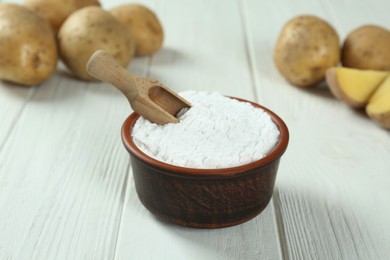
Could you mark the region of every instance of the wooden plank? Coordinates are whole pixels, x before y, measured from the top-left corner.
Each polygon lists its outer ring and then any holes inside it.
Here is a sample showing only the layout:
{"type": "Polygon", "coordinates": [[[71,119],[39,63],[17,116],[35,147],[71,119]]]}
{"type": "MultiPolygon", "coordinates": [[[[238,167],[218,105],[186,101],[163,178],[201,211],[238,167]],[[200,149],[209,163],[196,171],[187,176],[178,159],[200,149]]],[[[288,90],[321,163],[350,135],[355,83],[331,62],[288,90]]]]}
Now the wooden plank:
{"type": "Polygon", "coordinates": [[[25,88],[12,85],[14,84],[4,82],[0,82],[0,106],[1,104],[0,115],[1,120],[0,129],[0,152],[5,143],[17,120],[19,116],[23,111],[26,104],[35,90],[35,88],[25,88]]]}
{"type": "MultiPolygon", "coordinates": [[[[147,72],[149,77],[156,78],[177,92],[189,90],[210,91],[218,91],[226,95],[250,99],[254,98],[250,77],[247,72],[248,66],[245,54],[241,24],[238,15],[238,6],[235,2],[223,4],[216,1],[211,2],[203,1],[196,3],[187,0],[178,2],[174,1],[168,3],[163,1],[153,0],[145,0],[140,2],[154,10],[162,22],[165,33],[164,48],[151,58],[151,69],[147,72]],[[215,18],[218,12],[218,19],[215,18]]],[[[107,2],[105,6],[109,8],[117,5],[116,2],[107,2]]],[[[124,0],[121,0],[117,3],[128,3],[124,0]]]]}
{"type": "Polygon", "coordinates": [[[342,103],[334,99],[325,86],[310,90],[302,90],[289,85],[276,70],[272,57],[274,44],[283,25],[287,20],[299,14],[313,14],[322,17],[334,25],[342,39],[352,29],[362,24],[369,23],[381,24],[386,27],[390,23],[390,19],[386,12],[390,6],[388,1],[369,2],[348,0],[338,1],[260,1],[249,0],[242,1],[247,17],[248,42],[256,87],[256,91],[261,102],[279,114],[289,126],[291,137],[289,148],[282,160],[277,183],[275,206],[281,229],[286,233],[282,242],[286,258],[295,259],[387,259],[390,254],[390,227],[388,223],[390,212],[388,183],[390,182],[390,164],[386,163],[390,154],[390,133],[378,127],[362,113],[350,109],[342,103]]]}
{"type": "Polygon", "coordinates": [[[275,228],[272,204],[271,203],[261,215],[250,221],[240,225],[228,228],[211,230],[186,228],[181,227],[161,221],[155,217],[145,209],[139,201],[137,197],[132,179],[129,179],[128,189],[129,193],[126,195],[124,213],[118,241],[118,245],[116,259],[232,259],[280,259],[279,247],[275,240],[276,233],[275,228]]]}
{"type": "MultiPolygon", "coordinates": [[[[129,165],[128,155],[124,153],[120,138],[121,124],[130,111],[127,101],[117,90],[104,84],[88,83],[69,78],[59,71],[48,83],[38,87],[21,113],[0,154],[0,231],[0,259],[70,259],[113,258],[126,187],[129,165]]],[[[141,69],[146,65],[142,59],[133,63],[133,68],[137,71],[137,64],[141,69]]]]}
{"type": "MultiPolygon", "coordinates": [[[[235,227],[218,230],[196,230],[177,227],[157,220],[141,206],[136,196],[126,153],[120,143],[119,133],[120,125],[130,110],[126,101],[117,91],[104,84],[89,84],[67,78],[60,72],[42,86],[30,89],[0,85],[0,217],[0,259],[81,259],[102,258],[179,259],[385,259],[390,255],[389,199],[389,133],[379,128],[360,113],[355,112],[332,98],[327,88],[304,91],[289,86],[276,71],[272,61],[272,51],[279,29],[288,18],[301,13],[312,13],[322,16],[336,26],[341,36],[362,23],[390,24],[389,16],[385,14],[390,4],[383,0],[370,3],[350,0],[317,2],[297,1],[226,1],[222,4],[216,1],[150,1],[142,1],[153,8],[162,19],[166,33],[166,47],[152,58],[136,59],[130,69],[137,74],[154,76],[177,91],[189,89],[206,90],[218,90],[225,94],[259,101],[282,116],[290,127],[291,137],[290,147],[282,160],[277,180],[278,191],[273,201],[263,214],[249,222],[235,227]],[[280,231],[280,243],[277,235],[280,231]]],[[[128,1],[103,2],[108,7],[128,1]]]]}
{"type": "MultiPolygon", "coordinates": [[[[162,21],[166,34],[166,41],[163,49],[153,56],[148,74],[159,79],[164,83],[177,91],[194,90],[219,91],[227,95],[231,95],[254,100],[251,77],[249,73],[238,3],[232,0],[222,3],[218,1],[183,1],[179,0],[171,1],[150,1],[142,2],[154,9],[162,21]]],[[[241,225],[229,228],[216,230],[202,230],[178,227],[158,220],[149,213],[140,203],[136,195],[133,180],[129,178],[128,188],[118,241],[116,259],[280,259],[281,255],[272,202],[261,215],[251,221],[241,225]]]]}
{"type": "MultiPolygon", "coordinates": [[[[49,80],[40,86],[31,88],[24,88],[4,83],[0,84],[0,115],[2,119],[0,126],[0,259],[113,259],[129,170],[129,160],[121,145],[120,130],[122,122],[131,111],[126,99],[115,89],[105,84],[88,83],[70,78],[64,71],[64,67],[60,65],[57,73],[49,80]]],[[[147,67],[147,59],[138,59],[132,63],[131,70],[142,75],[147,67]]]]}
{"type": "MultiPolygon", "coordinates": [[[[128,157],[123,151],[119,138],[121,123],[130,111],[126,100],[116,91],[106,85],[87,84],[68,78],[61,71],[40,87],[24,88],[2,82],[0,88],[0,115],[2,119],[0,130],[0,228],[0,259],[74,259],[109,258],[113,257],[128,175],[128,157]]],[[[132,70],[141,74],[148,64],[144,58],[133,63],[132,70]]]]}

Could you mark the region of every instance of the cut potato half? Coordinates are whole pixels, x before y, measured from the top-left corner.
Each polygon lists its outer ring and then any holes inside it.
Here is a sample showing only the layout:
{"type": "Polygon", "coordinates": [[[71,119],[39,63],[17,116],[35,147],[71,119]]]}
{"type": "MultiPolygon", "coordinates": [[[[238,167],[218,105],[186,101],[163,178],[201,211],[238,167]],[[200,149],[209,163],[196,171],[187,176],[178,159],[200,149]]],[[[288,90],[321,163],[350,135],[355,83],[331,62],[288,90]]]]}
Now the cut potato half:
{"type": "Polygon", "coordinates": [[[364,107],[374,92],[390,73],[390,72],[377,71],[371,70],[362,70],[340,67],[333,67],[335,68],[328,69],[326,73],[326,79],[331,91],[335,97],[343,101],[349,105],[353,107],[364,107]]]}
{"type": "Polygon", "coordinates": [[[368,116],[380,125],[385,128],[390,129],[390,75],[379,87],[372,96],[369,100],[366,110],[368,116]]]}

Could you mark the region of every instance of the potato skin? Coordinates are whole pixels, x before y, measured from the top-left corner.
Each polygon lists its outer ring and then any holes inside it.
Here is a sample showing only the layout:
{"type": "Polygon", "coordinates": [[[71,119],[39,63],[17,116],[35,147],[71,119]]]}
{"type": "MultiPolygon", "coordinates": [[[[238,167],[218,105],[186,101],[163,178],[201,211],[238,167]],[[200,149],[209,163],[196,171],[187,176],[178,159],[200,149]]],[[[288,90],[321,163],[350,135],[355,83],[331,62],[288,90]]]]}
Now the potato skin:
{"type": "Polygon", "coordinates": [[[377,114],[370,113],[367,109],[366,111],[367,115],[375,122],[382,127],[390,130],[390,111],[384,112],[377,114]]]}
{"type": "Polygon", "coordinates": [[[62,24],[70,14],[79,9],[83,7],[92,5],[95,6],[100,6],[99,0],[26,0],[25,6],[36,13],[41,17],[47,21],[48,21],[51,27],[55,33],[57,33],[62,24]]]}
{"type": "Polygon", "coordinates": [[[134,51],[134,46],[131,34],[127,27],[110,14],[99,7],[89,6],[81,9],[71,14],[61,27],[58,34],[58,38],[60,57],[68,68],[79,78],[85,80],[96,80],[87,73],[86,69],[86,65],[91,55],[98,50],[103,50],[114,57],[122,66],[127,67],[133,57],[134,51]]]}
{"type": "Polygon", "coordinates": [[[132,33],[135,43],[135,55],[138,56],[150,55],[154,53],[159,50],[162,46],[164,37],[163,29],[160,22],[155,14],[151,10],[146,7],[139,4],[126,4],[113,8],[110,11],[114,16],[128,27],[132,33]]]}
{"type": "Polygon", "coordinates": [[[52,75],[56,68],[57,64],[57,49],[54,35],[47,22],[25,7],[14,4],[0,4],[0,79],[23,85],[34,85],[39,84],[46,80],[52,75]]]}
{"type": "Polygon", "coordinates": [[[372,25],[364,25],[351,32],[345,39],[342,50],[342,64],[346,67],[375,70],[390,70],[390,31],[378,26],[372,25]]]}
{"type": "Polygon", "coordinates": [[[299,87],[310,87],[323,80],[327,69],[336,66],[340,60],[340,51],[339,38],[336,31],[325,21],[315,16],[303,15],[294,18],[286,23],[281,32],[277,41],[274,51],[274,61],[279,71],[290,83],[299,87]]]}

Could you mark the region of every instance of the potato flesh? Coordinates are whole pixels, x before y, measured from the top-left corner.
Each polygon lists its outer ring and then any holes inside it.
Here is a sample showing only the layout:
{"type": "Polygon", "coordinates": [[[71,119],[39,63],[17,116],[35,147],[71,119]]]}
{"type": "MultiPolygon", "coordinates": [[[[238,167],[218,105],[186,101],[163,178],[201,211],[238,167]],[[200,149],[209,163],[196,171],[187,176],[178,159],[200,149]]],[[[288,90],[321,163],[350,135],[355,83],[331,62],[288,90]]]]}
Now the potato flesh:
{"type": "Polygon", "coordinates": [[[379,87],[375,92],[371,98],[370,97],[369,103],[366,109],[369,114],[378,114],[383,113],[385,112],[390,113],[390,77],[389,75],[386,79],[379,87]]]}
{"type": "Polygon", "coordinates": [[[386,77],[389,73],[388,72],[374,71],[366,71],[354,69],[342,68],[336,68],[336,73],[338,82],[340,87],[346,96],[356,102],[361,103],[366,103],[370,97],[381,83],[386,77]]]}

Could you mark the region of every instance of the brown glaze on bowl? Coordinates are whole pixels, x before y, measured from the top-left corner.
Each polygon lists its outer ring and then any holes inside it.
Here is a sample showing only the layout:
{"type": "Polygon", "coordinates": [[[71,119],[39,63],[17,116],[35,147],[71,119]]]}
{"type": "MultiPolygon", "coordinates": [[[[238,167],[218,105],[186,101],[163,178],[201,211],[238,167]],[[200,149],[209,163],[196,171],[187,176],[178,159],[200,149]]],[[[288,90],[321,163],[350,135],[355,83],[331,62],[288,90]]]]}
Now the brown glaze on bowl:
{"type": "Polygon", "coordinates": [[[287,148],[289,137],[287,126],[278,116],[271,111],[255,103],[236,98],[234,98],[242,102],[249,102],[255,107],[263,109],[270,115],[280,132],[279,142],[267,156],[252,163],[236,167],[219,169],[198,169],[175,166],[154,159],[142,152],[135,144],[131,136],[132,129],[139,116],[135,113],[131,114],[125,121],[122,128],[122,141],[130,155],[136,190],[141,203],[151,212],[162,219],[179,225],[200,228],[218,228],[236,225],[254,218],[266,207],[272,196],[276,176],[280,158],[287,148]]]}

